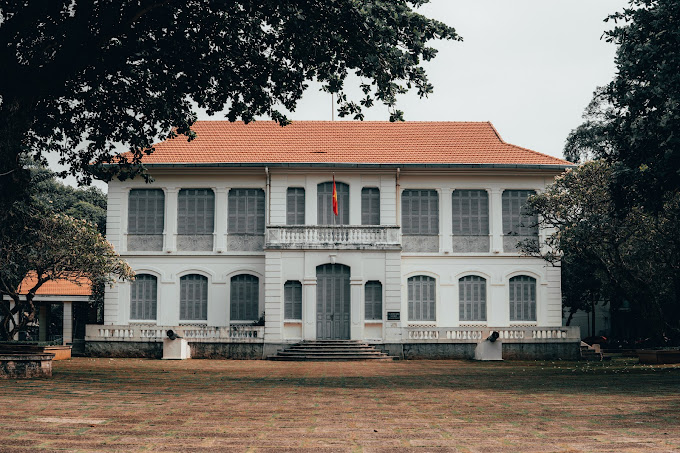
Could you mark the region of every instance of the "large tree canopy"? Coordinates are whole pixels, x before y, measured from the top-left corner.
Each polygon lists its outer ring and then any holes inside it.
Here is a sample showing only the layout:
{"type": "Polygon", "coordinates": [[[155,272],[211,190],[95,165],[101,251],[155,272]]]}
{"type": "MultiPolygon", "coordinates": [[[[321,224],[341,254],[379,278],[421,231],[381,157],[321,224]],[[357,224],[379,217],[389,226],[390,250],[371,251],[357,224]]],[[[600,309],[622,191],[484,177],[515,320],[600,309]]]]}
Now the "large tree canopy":
{"type": "Polygon", "coordinates": [[[616,208],[610,185],[613,167],[602,159],[585,163],[561,176],[542,193],[530,198],[528,203],[534,214],[538,214],[540,225],[550,231],[541,250],[526,245],[526,252],[538,255],[555,264],[561,262],[563,267],[564,301],[567,308],[586,309],[590,302],[604,300],[610,302],[615,310],[626,300],[637,315],[638,334],[652,337],[661,342],[665,337],[680,342],[680,216],[680,194],[665,201],[657,213],[650,213],[636,206],[623,215],[616,208]]]}
{"type": "Polygon", "coordinates": [[[676,0],[631,0],[629,8],[608,18],[618,24],[605,34],[606,39],[618,46],[616,58],[617,74],[612,82],[598,90],[585,116],[587,121],[573,132],[568,139],[565,154],[567,158],[575,162],[593,157],[604,158],[613,163],[613,189],[618,208],[625,211],[637,204],[653,211],[663,209],[664,205],[680,188],[680,25],[680,2],[676,0]]]}
{"type": "Polygon", "coordinates": [[[0,6],[0,163],[0,193],[27,181],[28,176],[19,170],[18,156],[24,151],[40,161],[49,152],[58,153],[69,172],[85,183],[90,180],[90,164],[118,163],[106,177],[130,175],[154,142],[177,133],[192,136],[190,125],[196,120],[192,102],[211,113],[226,111],[227,119],[250,121],[261,114],[284,124],[288,121],[276,108],[294,109],[310,79],[320,81],[328,91],[338,93],[338,113],[361,119],[361,108],[371,106],[376,99],[392,108],[392,119],[399,119],[402,113],[394,109],[397,94],[414,87],[422,97],[433,91],[420,63],[433,57],[437,51],[426,44],[433,39],[459,39],[453,28],[418,14],[413,9],[428,0],[256,0],[215,1],[195,0],[61,0],[9,1],[0,6]],[[360,79],[364,98],[351,100],[342,92],[345,79],[354,72],[360,79]],[[133,151],[134,157],[130,162],[120,162],[114,149],[117,145],[133,151]]]}

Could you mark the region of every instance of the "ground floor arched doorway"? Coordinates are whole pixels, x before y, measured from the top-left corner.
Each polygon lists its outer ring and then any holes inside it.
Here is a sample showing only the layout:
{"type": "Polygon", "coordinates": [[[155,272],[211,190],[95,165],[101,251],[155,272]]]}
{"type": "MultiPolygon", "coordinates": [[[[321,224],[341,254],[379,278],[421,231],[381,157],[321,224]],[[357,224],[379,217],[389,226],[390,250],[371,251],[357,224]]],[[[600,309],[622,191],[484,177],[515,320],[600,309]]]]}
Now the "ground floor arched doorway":
{"type": "Polygon", "coordinates": [[[317,288],[316,333],[317,339],[322,340],[350,339],[350,267],[340,264],[325,264],[317,267],[317,288]]]}

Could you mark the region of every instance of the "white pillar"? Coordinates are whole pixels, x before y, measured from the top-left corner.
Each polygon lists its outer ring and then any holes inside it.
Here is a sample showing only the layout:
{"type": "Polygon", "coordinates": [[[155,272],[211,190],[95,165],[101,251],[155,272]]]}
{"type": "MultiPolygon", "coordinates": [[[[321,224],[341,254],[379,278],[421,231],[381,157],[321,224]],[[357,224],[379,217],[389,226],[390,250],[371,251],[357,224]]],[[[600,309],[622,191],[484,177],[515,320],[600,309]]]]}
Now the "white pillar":
{"type": "Polygon", "coordinates": [[[219,253],[225,252],[226,248],[227,220],[227,196],[229,188],[213,188],[215,195],[215,242],[214,249],[219,253]]]}
{"type": "Polygon", "coordinates": [[[63,304],[63,345],[72,344],[73,340],[73,321],[72,302],[65,301],[63,304]]]}
{"type": "Polygon", "coordinates": [[[440,231],[442,248],[441,251],[445,253],[450,253],[452,250],[452,196],[453,188],[442,188],[440,191],[440,231]]]}
{"type": "Polygon", "coordinates": [[[502,191],[499,189],[489,189],[490,206],[489,207],[490,221],[491,251],[494,253],[499,253],[503,252],[502,205],[502,191]]]}
{"type": "Polygon", "coordinates": [[[315,340],[317,335],[316,330],[316,301],[317,281],[316,277],[305,277],[303,281],[303,289],[304,293],[303,300],[303,308],[302,319],[303,317],[302,335],[304,340],[315,340]]]}
{"type": "Polygon", "coordinates": [[[362,294],[363,284],[362,277],[352,277],[350,280],[350,308],[351,314],[350,339],[355,340],[363,340],[364,317],[365,313],[362,309],[364,307],[362,294]]]}
{"type": "Polygon", "coordinates": [[[164,251],[169,252],[176,252],[177,221],[177,207],[178,203],[177,198],[179,189],[172,187],[165,188],[165,232],[164,230],[165,244],[164,251]]]}

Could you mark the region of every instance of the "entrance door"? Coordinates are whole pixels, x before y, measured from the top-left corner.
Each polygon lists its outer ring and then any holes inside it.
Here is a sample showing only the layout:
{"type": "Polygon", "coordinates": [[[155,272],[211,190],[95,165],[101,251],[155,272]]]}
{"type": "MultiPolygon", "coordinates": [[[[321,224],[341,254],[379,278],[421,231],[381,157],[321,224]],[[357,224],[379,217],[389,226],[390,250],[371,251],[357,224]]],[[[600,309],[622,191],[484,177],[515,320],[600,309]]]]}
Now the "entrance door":
{"type": "Polygon", "coordinates": [[[326,264],[317,267],[317,339],[323,340],[344,339],[350,339],[350,267],[339,264],[326,264]]]}

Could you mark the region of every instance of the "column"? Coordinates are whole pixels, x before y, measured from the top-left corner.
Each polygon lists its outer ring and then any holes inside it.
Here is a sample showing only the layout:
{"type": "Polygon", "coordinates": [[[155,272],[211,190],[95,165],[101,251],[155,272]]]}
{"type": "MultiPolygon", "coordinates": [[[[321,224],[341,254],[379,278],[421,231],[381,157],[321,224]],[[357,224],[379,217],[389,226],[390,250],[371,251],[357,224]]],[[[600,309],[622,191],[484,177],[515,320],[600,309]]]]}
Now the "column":
{"type": "Polygon", "coordinates": [[[73,321],[72,302],[65,301],[63,304],[63,345],[72,344],[73,340],[73,321]]]}
{"type": "Polygon", "coordinates": [[[442,188],[440,191],[440,217],[439,221],[441,241],[441,251],[445,253],[450,253],[452,250],[452,196],[453,188],[442,188]]]}
{"type": "Polygon", "coordinates": [[[281,289],[283,285],[282,278],[282,252],[277,252],[267,251],[265,254],[265,276],[264,280],[265,304],[264,312],[266,317],[265,324],[265,340],[268,342],[280,342],[283,338],[283,324],[284,312],[282,292],[281,289]]]}
{"type": "Polygon", "coordinates": [[[490,221],[491,251],[494,253],[499,253],[503,252],[503,239],[502,206],[502,193],[501,189],[494,188],[494,189],[487,190],[489,194],[489,209],[490,221]]]}
{"type": "Polygon", "coordinates": [[[165,232],[164,230],[165,244],[164,251],[169,252],[176,252],[177,221],[177,198],[179,189],[174,187],[169,187],[164,189],[165,193],[165,232]]]}
{"type": "Polygon", "coordinates": [[[226,249],[227,219],[227,200],[228,188],[213,188],[215,195],[215,250],[219,253],[223,253],[226,249]]]}
{"type": "Polygon", "coordinates": [[[303,308],[302,319],[303,317],[302,335],[304,340],[316,340],[316,301],[317,281],[316,277],[305,277],[303,281],[303,308]]]}
{"type": "Polygon", "coordinates": [[[43,304],[36,304],[39,308],[38,318],[39,328],[39,341],[46,341],[47,339],[48,318],[47,314],[49,309],[49,303],[43,304]]]}
{"type": "Polygon", "coordinates": [[[364,307],[362,293],[363,285],[363,281],[362,277],[351,277],[350,282],[350,308],[351,314],[350,339],[355,340],[363,340],[364,317],[365,313],[362,309],[364,307]]]}

